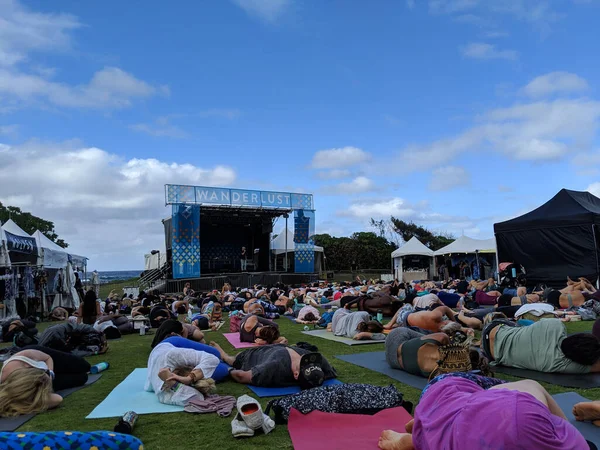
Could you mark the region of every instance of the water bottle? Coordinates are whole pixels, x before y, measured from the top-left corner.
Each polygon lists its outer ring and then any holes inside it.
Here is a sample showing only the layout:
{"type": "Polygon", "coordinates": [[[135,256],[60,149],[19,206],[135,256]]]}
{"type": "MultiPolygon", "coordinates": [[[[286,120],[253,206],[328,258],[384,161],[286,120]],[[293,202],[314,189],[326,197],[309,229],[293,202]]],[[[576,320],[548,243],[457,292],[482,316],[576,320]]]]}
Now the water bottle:
{"type": "Polygon", "coordinates": [[[377,312],[377,321],[381,323],[383,319],[383,313],[381,309],[380,308],[377,312]]]}
{"type": "Polygon", "coordinates": [[[146,334],[145,323],[142,323],[142,325],[140,329],[140,333],[139,331],[140,336],[144,336],[146,334]]]}
{"type": "Polygon", "coordinates": [[[118,433],[128,434],[132,434],[133,429],[138,418],[138,414],[133,411],[128,411],[120,418],[118,424],[114,427],[114,431],[118,433]]]}
{"type": "Polygon", "coordinates": [[[304,331],[309,331],[310,329],[308,325],[305,325],[304,327],[304,331]]]}
{"type": "Polygon", "coordinates": [[[191,323],[193,315],[192,309],[193,308],[189,307],[187,316],[189,324],[190,323],[191,323]]]}
{"type": "Polygon", "coordinates": [[[97,374],[109,368],[109,363],[107,362],[102,362],[92,366],[91,367],[90,372],[93,374],[97,374]]]}
{"type": "Polygon", "coordinates": [[[517,274],[516,272],[516,268],[513,267],[511,270],[512,276],[514,278],[516,278],[517,274]]]}

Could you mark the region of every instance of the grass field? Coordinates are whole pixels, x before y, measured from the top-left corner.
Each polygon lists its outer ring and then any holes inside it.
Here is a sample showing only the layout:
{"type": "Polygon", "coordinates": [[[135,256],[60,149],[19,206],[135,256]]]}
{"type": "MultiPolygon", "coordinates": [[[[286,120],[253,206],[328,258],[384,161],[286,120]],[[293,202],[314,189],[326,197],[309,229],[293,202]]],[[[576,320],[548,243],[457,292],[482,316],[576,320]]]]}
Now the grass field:
{"type": "MultiPolygon", "coordinates": [[[[151,450],[195,448],[225,450],[270,448],[293,449],[286,426],[279,426],[268,436],[261,435],[241,441],[232,437],[230,428],[231,418],[219,418],[216,414],[196,415],[185,413],[141,415],[133,433],[151,450]]],[[[22,427],[19,431],[75,430],[89,431],[94,430],[111,430],[117,422],[117,418],[92,420],[84,419],[101,400],[135,368],[146,366],[152,336],[129,335],[111,343],[107,354],[89,358],[91,365],[105,360],[110,363],[110,367],[98,382],[66,398],[62,406],[57,410],[38,415],[22,427]]],[[[405,398],[416,405],[420,391],[397,382],[381,374],[340,361],[334,355],[382,350],[384,345],[378,344],[352,347],[339,343],[307,336],[301,333],[303,327],[281,318],[279,322],[283,334],[292,343],[306,340],[319,347],[319,351],[336,367],[340,381],[366,383],[383,386],[393,384],[404,394],[405,398]]],[[[245,386],[228,381],[218,385],[219,394],[238,396],[252,393],[245,386]]],[[[207,339],[216,341],[228,352],[234,353],[234,349],[221,334],[229,328],[227,323],[220,331],[207,333],[207,339]]],[[[567,325],[569,333],[590,330],[593,322],[580,322],[567,325]]],[[[596,400],[600,399],[600,388],[585,390],[575,390],[585,397],[596,400]]],[[[548,384],[544,385],[552,394],[572,390],[548,384]]],[[[131,410],[135,410],[135,405],[127,405],[131,410]]],[[[41,324],[41,330],[50,324],[41,324]]],[[[500,378],[513,379],[500,374],[500,378]]],[[[262,399],[261,403],[265,406],[267,402],[262,399]]]]}
{"type": "Polygon", "coordinates": [[[123,293],[122,289],[125,287],[136,286],[139,278],[132,278],[132,279],[117,281],[112,283],[104,284],[100,285],[100,298],[106,299],[112,290],[114,290],[118,293],[120,298],[123,293]]]}

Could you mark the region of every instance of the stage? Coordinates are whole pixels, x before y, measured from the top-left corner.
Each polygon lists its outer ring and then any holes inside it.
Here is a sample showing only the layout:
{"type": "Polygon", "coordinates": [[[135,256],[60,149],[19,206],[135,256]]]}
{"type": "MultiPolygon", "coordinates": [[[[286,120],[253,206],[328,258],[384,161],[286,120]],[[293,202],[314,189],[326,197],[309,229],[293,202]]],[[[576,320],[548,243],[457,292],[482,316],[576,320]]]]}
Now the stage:
{"type": "Polygon", "coordinates": [[[278,283],[282,283],[286,285],[298,285],[310,283],[318,280],[319,276],[317,273],[305,274],[274,272],[247,272],[241,273],[216,274],[210,274],[204,275],[200,278],[180,279],[171,279],[166,281],[165,291],[168,293],[181,293],[186,283],[190,283],[192,288],[197,292],[207,292],[215,289],[220,291],[225,283],[229,283],[233,289],[240,288],[247,288],[256,285],[270,286],[278,283]]]}

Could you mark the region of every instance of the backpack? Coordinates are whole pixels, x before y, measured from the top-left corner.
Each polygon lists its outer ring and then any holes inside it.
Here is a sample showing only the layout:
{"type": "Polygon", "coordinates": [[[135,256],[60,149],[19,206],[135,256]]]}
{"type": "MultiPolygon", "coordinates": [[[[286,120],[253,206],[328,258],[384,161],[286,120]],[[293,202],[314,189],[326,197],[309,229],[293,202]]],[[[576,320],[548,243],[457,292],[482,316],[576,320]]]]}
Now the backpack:
{"type": "Polygon", "coordinates": [[[331,323],[333,318],[334,312],[326,312],[321,315],[321,318],[317,324],[317,325],[321,327],[326,328],[329,323],[331,323]]]}
{"type": "Polygon", "coordinates": [[[385,387],[375,386],[367,384],[336,384],[338,385],[323,386],[306,390],[297,394],[272,400],[268,403],[265,413],[269,414],[272,408],[276,424],[287,424],[291,408],[295,409],[304,414],[317,410],[322,412],[372,415],[384,409],[403,406],[403,395],[392,385],[385,387]]]}
{"type": "Polygon", "coordinates": [[[242,318],[238,315],[232,315],[230,318],[230,333],[236,333],[240,331],[241,327],[242,318]]]}

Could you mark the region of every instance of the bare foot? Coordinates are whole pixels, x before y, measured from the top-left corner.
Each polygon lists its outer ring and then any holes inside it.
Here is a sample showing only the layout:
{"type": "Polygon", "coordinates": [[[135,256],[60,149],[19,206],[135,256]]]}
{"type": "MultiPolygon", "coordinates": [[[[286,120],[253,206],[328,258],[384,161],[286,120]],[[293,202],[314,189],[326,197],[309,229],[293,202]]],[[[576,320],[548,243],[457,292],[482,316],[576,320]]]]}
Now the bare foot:
{"type": "Polygon", "coordinates": [[[574,405],[573,410],[573,414],[578,421],[593,421],[596,426],[600,425],[600,401],[595,401],[591,402],[582,402],[574,405]]]}
{"type": "Polygon", "coordinates": [[[414,449],[412,439],[412,435],[405,433],[398,433],[391,430],[384,430],[379,438],[378,447],[383,450],[409,450],[414,449]]]}
{"type": "Polygon", "coordinates": [[[412,419],[406,424],[405,428],[407,433],[412,434],[414,423],[414,419],[412,419]]]}

